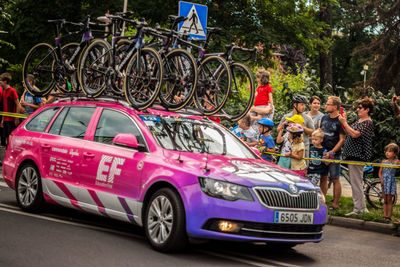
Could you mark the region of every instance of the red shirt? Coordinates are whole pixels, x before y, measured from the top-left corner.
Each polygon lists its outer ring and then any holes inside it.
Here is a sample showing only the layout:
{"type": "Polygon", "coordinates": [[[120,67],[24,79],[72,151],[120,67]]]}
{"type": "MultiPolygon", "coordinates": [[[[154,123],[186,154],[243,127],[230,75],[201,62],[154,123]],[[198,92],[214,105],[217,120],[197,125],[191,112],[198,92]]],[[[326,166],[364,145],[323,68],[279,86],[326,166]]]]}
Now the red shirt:
{"type": "Polygon", "coordinates": [[[208,117],[209,119],[220,124],[221,124],[221,118],[219,117],[208,117]]]}
{"type": "Polygon", "coordinates": [[[257,94],[255,99],[254,106],[258,106],[267,105],[269,104],[269,98],[268,94],[273,92],[273,89],[271,85],[269,84],[268,84],[264,86],[258,86],[256,90],[257,94]]]}
{"type": "MultiPolygon", "coordinates": [[[[15,100],[18,100],[18,96],[17,92],[14,88],[10,87],[9,88],[4,90],[3,93],[2,97],[3,101],[3,110],[6,112],[16,113],[17,105],[16,107],[15,100]]],[[[4,116],[4,121],[15,121],[16,118],[12,117],[4,116]]]]}

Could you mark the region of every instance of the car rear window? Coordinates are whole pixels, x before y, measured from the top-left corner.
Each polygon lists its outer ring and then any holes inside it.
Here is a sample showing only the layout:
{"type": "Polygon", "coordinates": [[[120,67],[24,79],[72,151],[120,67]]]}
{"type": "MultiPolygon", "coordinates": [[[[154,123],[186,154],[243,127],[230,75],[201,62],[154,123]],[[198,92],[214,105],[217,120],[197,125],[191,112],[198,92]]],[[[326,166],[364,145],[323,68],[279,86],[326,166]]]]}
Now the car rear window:
{"type": "Polygon", "coordinates": [[[44,110],[41,112],[28,122],[25,128],[30,131],[40,132],[44,132],[47,127],[47,126],[53,117],[60,108],[61,107],[52,107],[54,108],[49,108],[44,110]]]}

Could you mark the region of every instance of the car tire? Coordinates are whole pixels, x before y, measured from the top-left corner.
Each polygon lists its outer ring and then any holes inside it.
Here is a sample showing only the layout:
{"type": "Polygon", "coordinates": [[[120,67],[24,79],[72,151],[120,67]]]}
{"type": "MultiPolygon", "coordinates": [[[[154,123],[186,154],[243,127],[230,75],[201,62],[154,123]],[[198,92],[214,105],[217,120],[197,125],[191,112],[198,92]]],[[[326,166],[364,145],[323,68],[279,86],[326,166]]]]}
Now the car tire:
{"type": "Polygon", "coordinates": [[[43,206],[44,202],[41,179],[40,174],[36,166],[31,163],[27,163],[22,166],[19,170],[16,177],[16,196],[17,202],[20,208],[26,211],[33,212],[40,210],[43,206]]]}
{"type": "Polygon", "coordinates": [[[151,245],[156,250],[162,252],[168,252],[180,250],[184,248],[188,242],[186,231],[186,223],[184,207],[180,198],[175,191],[169,188],[162,188],[154,193],[150,199],[146,207],[144,221],[145,234],[151,245]]]}

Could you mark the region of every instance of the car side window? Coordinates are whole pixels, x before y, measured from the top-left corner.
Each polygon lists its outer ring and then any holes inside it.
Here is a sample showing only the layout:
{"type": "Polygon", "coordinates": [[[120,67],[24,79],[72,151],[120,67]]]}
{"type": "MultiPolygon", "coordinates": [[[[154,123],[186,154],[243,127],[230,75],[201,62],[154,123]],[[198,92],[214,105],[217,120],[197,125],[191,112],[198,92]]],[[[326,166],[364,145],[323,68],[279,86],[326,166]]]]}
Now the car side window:
{"type": "Polygon", "coordinates": [[[60,133],[61,127],[65,118],[66,114],[68,113],[69,109],[68,107],[64,107],[64,109],[60,112],[55,120],[52,125],[49,131],[50,135],[51,134],[59,135],[60,133]]]}
{"type": "Polygon", "coordinates": [[[46,109],[33,118],[33,119],[29,121],[25,127],[27,130],[31,131],[40,132],[44,132],[47,127],[47,126],[53,117],[60,108],[61,107],[52,107],[54,108],[50,108],[46,109]]]}
{"type": "Polygon", "coordinates": [[[107,144],[112,144],[113,139],[117,134],[122,133],[133,133],[137,138],[139,144],[145,144],[145,143],[140,131],[132,120],[132,119],[125,115],[120,112],[108,109],[103,109],[101,116],[97,125],[95,134],[94,141],[107,144]]]}
{"type": "Polygon", "coordinates": [[[59,131],[59,135],[64,136],[78,138],[83,139],[85,135],[88,126],[91,118],[95,110],[95,107],[70,107],[68,111],[65,116],[65,118],[59,131]]]}

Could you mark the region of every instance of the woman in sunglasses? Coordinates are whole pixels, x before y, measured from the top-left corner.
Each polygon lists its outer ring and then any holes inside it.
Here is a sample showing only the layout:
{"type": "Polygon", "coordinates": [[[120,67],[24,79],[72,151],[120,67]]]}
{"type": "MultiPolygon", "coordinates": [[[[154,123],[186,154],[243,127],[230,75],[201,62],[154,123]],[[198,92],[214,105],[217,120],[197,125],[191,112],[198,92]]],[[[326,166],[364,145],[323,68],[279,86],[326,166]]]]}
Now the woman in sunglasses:
{"type": "MultiPolygon", "coordinates": [[[[345,113],[339,116],[339,119],[343,126],[347,135],[343,151],[343,155],[347,160],[367,162],[371,159],[372,153],[372,142],[374,127],[370,114],[372,113],[374,104],[371,98],[366,97],[358,101],[357,112],[359,119],[350,126],[347,121],[347,117],[345,113]]],[[[368,212],[365,204],[362,186],[363,174],[363,165],[353,165],[349,164],[349,174],[354,205],[353,211],[345,215],[347,216],[356,215],[361,213],[368,212]]]]}

